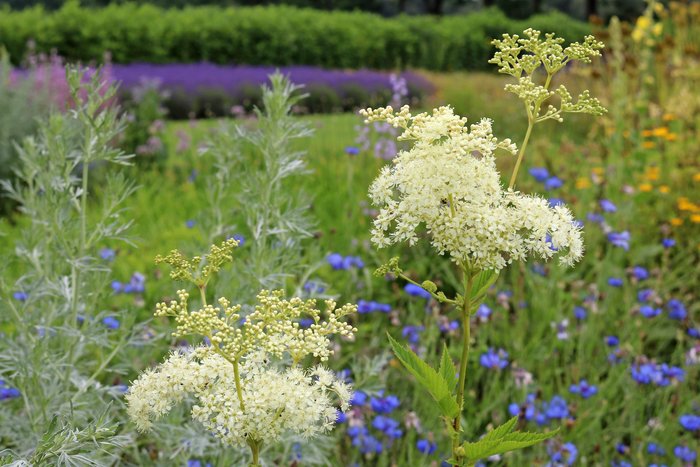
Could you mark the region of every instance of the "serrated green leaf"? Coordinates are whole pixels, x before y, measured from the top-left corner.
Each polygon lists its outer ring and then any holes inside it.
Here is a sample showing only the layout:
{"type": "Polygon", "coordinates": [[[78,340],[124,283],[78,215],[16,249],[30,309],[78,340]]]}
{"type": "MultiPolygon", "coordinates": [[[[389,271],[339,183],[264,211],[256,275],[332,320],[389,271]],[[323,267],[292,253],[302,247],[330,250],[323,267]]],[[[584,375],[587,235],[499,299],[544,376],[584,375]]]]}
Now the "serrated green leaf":
{"type": "Polygon", "coordinates": [[[456,369],[452,360],[449,355],[447,346],[443,342],[443,350],[439,369],[439,373],[441,377],[445,380],[451,393],[453,392],[455,387],[457,383],[456,373],[456,369]]]}
{"type": "Polygon", "coordinates": [[[400,344],[388,334],[387,335],[391,346],[397,358],[403,365],[429,393],[439,406],[441,414],[452,419],[458,415],[460,410],[459,406],[452,395],[452,392],[446,380],[412,351],[407,347],[400,344]]]}
{"type": "Polygon", "coordinates": [[[485,437],[478,441],[473,443],[465,443],[461,446],[464,451],[465,458],[470,461],[474,461],[507,452],[531,446],[539,443],[556,435],[559,429],[546,433],[538,433],[518,432],[508,433],[498,439],[488,438],[485,437]]]}
{"type": "Polygon", "coordinates": [[[470,297],[471,301],[472,300],[476,299],[486,294],[489,288],[494,284],[498,277],[498,273],[491,270],[487,270],[481,272],[476,275],[473,281],[472,287],[472,291],[470,297]]]}
{"type": "Polygon", "coordinates": [[[500,439],[512,432],[519,418],[518,416],[514,416],[506,422],[487,433],[481,440],[491,440],[500,439]]]}

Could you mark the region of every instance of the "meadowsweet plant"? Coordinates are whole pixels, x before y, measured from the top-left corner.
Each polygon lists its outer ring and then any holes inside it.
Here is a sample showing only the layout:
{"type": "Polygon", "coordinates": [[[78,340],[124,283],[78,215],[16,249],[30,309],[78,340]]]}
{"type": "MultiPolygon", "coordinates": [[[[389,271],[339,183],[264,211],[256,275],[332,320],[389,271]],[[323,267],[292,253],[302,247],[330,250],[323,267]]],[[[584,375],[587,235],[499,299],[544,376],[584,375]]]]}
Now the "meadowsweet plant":
{"type": "Polygon", "coordinates": [[[190,395],[196,399],[191,411],[191,417],[227,446],[249,447],[251,454],[250,466],[259,466],[261,446],[278,442],[283,434],[290,432],[311,438],[332,429],[337,417],[337,407],[347,411],[351,393],[349,386],[332,372],[320,365],[308,367],[301,364],[310,356],[324,362],[333,352],[330,348],[330,336],[337,335],[349,337],[357,330],[342,320],[356,310],[356,306],[348,304],[337,309],[334,301],[327,299],[323,313],[317,308],[315,300],[284,299],[284,291],[260,290],[252,311],[243,317],[240,306],[222,297],[213,305],[207,302],[207,286],[224,265],[231,262],[238,241],[230,239],[211,247],[210,252],[202,257],[187,258],[177,250],[156,260],[172,266],[171,279],[191,283],[199,292],[199,306],[191,306],[188,292],[183,289],[177,292],[178,300],[157,304],[156,317],[173,317],[177,326],[173,335],[179,338],[192,335],[204,338],[204,343],[197,345],[185,352],[175,351],[159,366],[142,374],[132,385],[127,395],[128,413],[140,430],[149,430],[153,423],[190,395]],[[299,321],[303,318],[311,319],[311,325],[302,328],[299,321]]]}
{"type": "Polygon", "coordinates": [[[561,122],[563,113],[578,112],[601,114],[604,110],[595,98],[584,91],[575,102],[563,84],[554,91],[550,90],[551,78],[573,59],[588,62],[603,45],[588,36],[584,42],[562,47],[563,40],[548,34],[542,38],[539,31],[527,29],[524,38],[506,35],[494,43],[498,49],[492,62],[519,80],[505,89],[514,93],[524,102],[528,119],[528,130],[519,151],[509,139],[500,141],[493,136],[491,122],[487,119],[467,127],[466,118],[455,115],[450,107],[440,107],[431,113],[411,114],[407,105],[395,112],[391,107],[361,111],[369,122],[383,121],[403,131],[397,139],[411,143],[410,148],[400,152],[392,164],[383,168],[369,189],[371,200],[380,210],[374,222],[371,239],[378,248],[404,242],[413,245],[426,237],[439,255],[447,255],[462,275],[462,291],[450,298],[431,281],[417,282],[404,275],[396,257],[376,270],[377,274],[398,276],[423,289],[440,302],[454,306],[461,319],[463,331],[458,369],[453,362],[445,345],[438,370],[433,369],[408,348],[389,338],[396,356],[436,402],[452,441],[450,463],[461,466],[473,466],[479,459],[530,446],[553,436],[557,431],[540,434],[514,432],[517,416],[473,442],[464,442],[462,421],[470,344],[470,319],[501,270],[511,263],[533,257],[545,260],[557,257],[562,264],[571,266],[582,257],[584,247],[579,224],[565,205],[549,205],[545,199],[512,190],[534,124],[550,119],[561,122]],[[518,156],[507,190],[501,183],[501,176],[496,167],[496,153],[499,149],[518,156]],[[546,74],[543,84],[536,84],[536,72],[542,68],[546,74]],[[559,107],[544,104],[555,94],[559,96],[559,107]]]}

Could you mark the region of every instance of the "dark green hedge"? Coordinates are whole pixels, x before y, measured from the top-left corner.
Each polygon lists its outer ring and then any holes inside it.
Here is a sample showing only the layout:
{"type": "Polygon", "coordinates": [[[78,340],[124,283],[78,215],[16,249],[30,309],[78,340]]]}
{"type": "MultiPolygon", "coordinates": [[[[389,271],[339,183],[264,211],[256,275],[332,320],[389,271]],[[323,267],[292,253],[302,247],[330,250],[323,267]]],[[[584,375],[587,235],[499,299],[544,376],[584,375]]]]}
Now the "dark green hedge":
{"type": "Polygon", "coordinates": [[[163,9],[149,5],[115,5],[100,9],[82,8],[71,2],[53,13],[36,8],[19,11],[0,11],[0,42],[15,60],[25,54],[28,41],[33,41],[37,50],[47,52],[53,49],[69,60],[101,60],[105,51],[111,51],[113,62],[185,62],[208,61],[222,64],[313,65],[331,68],[361,68],[388,69],[409,67],[435,70],[484,69],[491,54],[490,39],[505,32],[518,33],[528,26],[555,33],[569,40],[577,40],[589,32],[589,26],[561,14],[553,13],[535,16],[523,21],[508,19],[500,10],[490,9],[469,15],[444,17],[404,16],[388,19],[368,13],[354,12],[326,12],[288,7],[251,7],[247,8],[191,7],[180,9],[163,9]]]}

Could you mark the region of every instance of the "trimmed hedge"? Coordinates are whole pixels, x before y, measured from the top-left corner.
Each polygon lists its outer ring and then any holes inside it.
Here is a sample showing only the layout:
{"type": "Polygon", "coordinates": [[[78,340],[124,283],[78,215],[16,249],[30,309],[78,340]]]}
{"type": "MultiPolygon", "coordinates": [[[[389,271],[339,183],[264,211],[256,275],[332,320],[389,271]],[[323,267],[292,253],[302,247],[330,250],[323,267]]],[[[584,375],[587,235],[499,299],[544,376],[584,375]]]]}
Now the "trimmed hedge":
{"type": "Polygon", "coordinates": [[[97,9],[83,8],[73,2],[54,12],[47,12],[38,7],[20,11],[0,10],[0,42],[15,60],[25,55],[28,42],[32,41],[37,52],[56,51],[68,60],[99,61],[107,50],[115,63],[145,62],[158,63],[207,61],[220,64],[284,65],[311,65],[329,68],[372,68],[376,69],[417,68],[436,70],[484,69],[491,54],[490,39],[505,32],[517,33],[528,27],[556,33],[569,41],[578,40],[590,31],[588,25],[558,13],[534,16],[524,21],[509,20],[500,10],[490,9],[467,15],[442,17],[404,16],[388,19],[370,13],[354,12],[327,12],[289,7],[189,7],[182,9],[164,9],[150,5],[123,4],[97,9]]]}

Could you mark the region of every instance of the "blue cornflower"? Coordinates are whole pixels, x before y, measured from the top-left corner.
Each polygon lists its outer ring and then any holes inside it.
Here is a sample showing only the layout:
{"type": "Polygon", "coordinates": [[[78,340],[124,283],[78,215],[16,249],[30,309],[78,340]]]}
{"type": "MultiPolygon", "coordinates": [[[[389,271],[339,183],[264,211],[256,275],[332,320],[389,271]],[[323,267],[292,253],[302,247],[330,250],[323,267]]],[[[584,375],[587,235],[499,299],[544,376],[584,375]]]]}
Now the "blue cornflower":
{"type": "Polygon", "coordinates": [[[358,147],[352,146],[346,146],[344,150],[346,154],[354,156],[359,154],[360,150],[358,147]]]}
{"type": "Polygon", "coordinates": [[[325,291],[325,287],[322,283],[315,281],[311,280],[306,282],[303,286],[304,291],[310,294],[321,294],[325,291]]]}
{"type": "Polygon", "coordinates": [[[547,190],[552,190],[557,189],[563,186],[563,181],[557,177],[555,176],[551,176],[544,181],[544,188],[547,190]]]}
{"type": "Polygon", "coordinates": [[[658,316],[662,312],[661,308],[655,308],[651,306],[647,305],[644,305],[640,307],[640,314],[647,318],[652,318],[658,316]]]}
{"type": "Polygon", "coordinates": [[[700,431],[700,416],[692,414],[686,414],[679,417],[679,422],[683,428],[689,431],[700,431]]]}
{"type": "Polygon", "coordinates": [[[143,293],[145,290],[145,276],[139,272],[134,272],[131,277],[129,283],[123,285],[119,291],[127,294],[132,293],[136,294],[139,293],[143,293]]]}
{"type": "Polygon", "coordinates": [[[313,323],[314,325],[314,320],[311,318],[303,318],[299,320],[299,327],[302,329],[308,329],[313,323]]]}
{"type": "Polygon", "coordinates": [[[606,336],[605,341],[606,345],[607,345],[611,347],[615,347],[619,345],[619,339],[617,336],[611,335],[610,336],[606,336]]]}
{"type": "Polygon", "coordinates": [[[697,454],[694,450],[692,450],[688,447],[679,445],[674,448],[674,455],[679,459],[684,462],[690,463],[696,460],[697,454]]]}
{"type": "Polygon", "coordinates": [[[103,318],[102,323],[109,329],[110,329],[114,330],[119,328],[120,326],[120,322],[115,318],[111,316],[106,316],[108,317],[103,318]]]}
{"type": "Polygon", "coordinates": [[[611,467],[633,467],[632,464],[624,460],[618,460],[620,461],[613,460],[611,463],[611,467]]]}
{"type": "Polygon", "coordinates": [[[360,257],[354,256],[348,256],[343,259],[343,269],[347,270],[353,267],[358,267],[356,268],[361,269],[364,267],[364,263],[360,257]]]}
{"type": "Polygon", "coordinates": [[[617,443],[616,446],[616,451],[620,454],[627,454],[629,451],[629,446],[628,446],[623,443],[617,443]]]}
{"type": "Polygon", "coordinates": [[[5,400],[12,399],[20,397],[21,393],[17,388],[7,387],[0,387],[0,401],[5,400]]]}
{"type": "Polygon", "coordinates": [[[459,329],[460,325],[458,320],[452,320],[454,321],[450,321],[447,323],[440,323],[439,326],[441,332],[445,333],[459,329]]]}
{"type": "Polygon", "coordinates": [[[185,222],[186,227],[190,229],[192,229],[195,225],[195,221],[190,219],[185,222]]]}
{"type": "Polygon", "coordinates": [[[409,343],[413,344],[417,344],[420,339],[420,333],[424,330],[424,326],[414,326],[405,326],[402,331],[403,337],[407,339],[409,343]]]}
{"type": "Polygon", "coordinates": [[[555,449],[550,445],[547,449],[551,461],[546,465],[549,467],[564,465],[569,466],[573,465],[577,457],[578,452],[576,446],[572,443],[564,443],[555,449]]]}
{"type": "Polygon", "coordinates": [[[100,258],[106,261],[113,261],[115,258],[116,254],[115,250],[114,250],[110,248],[102,248],[99,253],[100,258]]]}
{"type": "Polygon", "coordinates": [[[112,290],[116,293],[120,293],[121,292],[123,287],[121,282],[119,281],[113,281],[111,282],[111,286],[112,290]]]}
{"type": "Polygon", "coordinates": [[[605,212],[613,213],[617,211],[617,209],[616,205],[609,200],[607,199],[601,199],[599,203],[601,209],[605,212]]]}
{"type": "Polygon", "coordinates": [[[352,398],[350,402],[350,405],[354,406],[358,406],[365,405],[367,401],[368,397],[366,393],[358,390],[354,392],[352,398]]]}
{"type": "Polygon", "coordinates": [[[676,241],[674,239],[670,238],[664,238],[662,241],[662,246],[667,249],[672,247],[676,245],[676,241]]]}
{"type": "Polygon", "coordinates": [[[585,399],[587,399],[593,395],[597,394],[597,387],[594,385],[589,385],[586,379],[582,379],[578,385],[571,385],[569,389],[571,393],[578,394],[585,399]]]}
{"type": "Polygon", "coordinates": [[[647,269],[641,266],[634,266],[632,270],[632,275],[638,280],[644,280],[648,279],[649,275],[649,273],[647,269]]]}
{"type": "Polygon", "coordinates": [[[687,334],[691,337],[696,338],[700,338],[700,328],[690,328],[687,330],[687,334]]]}
{"type": "Polygon", "coordinates": [[[681,320],[686,319],[687,313],[686,309],[684,305],[680,300],[676,299],[672,299],[667,302],[667,307],[669,311],[669,317],[677,320],[681,320]]]}
{"type": "Polygon", "coordinates": [[[189,459],[187,462],[186,466],[189,467],[211,467],[210,463],[203,464],[200,460],[196,459],[189,459]]]}
{"type": "Polygon", "coordinates": [[[610,243],[614,246],[622,248],[629,251],[630,233],[627,231],[623,231],[621,232],[611,232],[607,234],[607,238],[610,243]]]}
{"type": "Polygon", "coordinates": [[[544,403],[543,408],[545,415],[550,419],[560,419],[567,418],[569,415],[568,405],[565,399],[560,396],[554,396],[549,403],[544,403]]]}
{"type": "Polygon", "coordinates": [[[377,430],[381,431],[390,438],[395,439],[399,438],[403,435],[403,431],[399,427],[399,422],[391,418],[382,415],[378,415],[373,419],[372,426],[377,430]]]}
{"type": "Polygon", "coordinates": [[[238,247],[242,247],[245,243],[246,241],[245,237],[241,234],[235,234],[231,237],[238,242],[238,247]]]}
{"type": "Polygon", "coordinates": [[[542,183],[546,181],[549,176],[549,173],[547,169],[543,167],[534,167],[529,169],[529,172],[531,176],[535,178],[536,181],[542,183]]]}
{"type": "Polygon", "coordinates": [[[484,320],[488,319],[491,315],[492,313],[492,309],[485,304],[481,304],[477,309],[475,313],[476,316],[481,319],[484,320]]]}
{"type": "Polygon", "coordinates": [[[417,285],[409,283],[404,288],[405,292],[410,295],[420,297],[426,299],[431,298],[431,294],[423,288],[417,285]]]}
{"type": "Polygon", "coordinates": [[[489,348],[487,352],[482,354],[480,357],[480,363],[483,367],[494,370],[500,370],[505,368],[508,364],[508,354],[505,350],[501,349],[495,352],[494,348],[489,348]]]}
{"type": "Polygon", "coordinates": [[[585,308],[580,306],[576,306],[575,308],[574,306],[574,315],[577,320],[584,320],[587,316],[587,312],[585,308]]]}
{"type": "Polygon", "coordinates": [[[549,198],[548,201],[549,206],[552,208],[554,208],[558,206],[563,206],[566,204],[565,203],[562,199],[558,198],[549,198]]]}
{"type": "Polygon", "coordinates": [[[610,277],[607,282],[608,284],[609,285],[613,287],[622,287],[623,283],[623,281],[621,278],[611,277],[610,277]]]}
{"type": "Polygon", "coordinates": [[[370,406],[375,413],[382,414],[388,414],[392,412],[399,407],[400,403],[399,399],[395,395],[391,395],[384,397],[372,397],[370,400],[370,406]]]}
{"type": "Polygon", "coordinates": [[[419,452],[426,455],[430,455],[434,453],[437,448],[437,444],[433,443],[426,439],[419,439],[416,443],[416,447],[419,452]]]}
{"type": "Polygon", "coordinates": [[[641,289],[637,294],[638,301],[643,303],[648,301],[652,296],[654,294],[654,290],[652,289],[641,289]]]}
{"type": "Polygon", "coordinates": [[[591,222],[600,224],[604,222],[604,216],[600,214],[596,213],[588,213],[587,215],[587,219],[591,222]]]}
{"type": "Polygon", "coordinates": [[[28,299],[28,295],[26,292],[22,291],[15,291],[13,294],[13,298],[18,301],[23,302],[27,300],[28,299]]]}
{"type": "Polygon", "coordinates": [[[347,420],[347,415],[343,412],[339,410],[338,409],[336,419],[336,423],[341,424],[341,423],[345,423],[347,420]]]}
{"type": "Polygon", "coordinates": [[[371,313],[377,311],[387,313],[391,311],[391,305],[377,302],[373,301],[359,300],[357,304],[358,306],[358,313],[363,314],[371,313]]]}
{"type": "Polygon", "coordinates": [[[343,256],[338,253],[330,253],[326,258],[327,261],[331,266],[334,270],[340,270],[345,269],[344,264],[344,260],[343,256]]]}
{"type": "Polygon", "coordinates": [[[664,456],[666,453],[664,449],[656,443],[650,442],[647,445],[647,453],[651,455],[655,454],[660,456],[664,456]]]}

